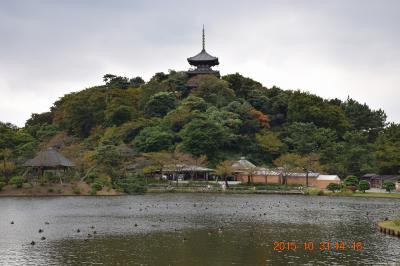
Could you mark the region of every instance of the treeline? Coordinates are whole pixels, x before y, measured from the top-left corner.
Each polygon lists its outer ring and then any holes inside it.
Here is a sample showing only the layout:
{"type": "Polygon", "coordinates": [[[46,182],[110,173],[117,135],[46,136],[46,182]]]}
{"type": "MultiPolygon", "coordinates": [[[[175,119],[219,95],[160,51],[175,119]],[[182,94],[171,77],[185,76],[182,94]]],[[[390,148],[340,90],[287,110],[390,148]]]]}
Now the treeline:
{"type": "Polygon", "coordinates": [[[38,150],[50,146],[56,147],[76,162],[82,176],[92,168],[101,169],[112,179],[117,179],[123,169],[143,153],[166,151],[179,151],[190,154],[195,158],[207,156],[209,166],[213,167],[225,160],[232,160],[244,156],[258,165],[273,166],[290,163],[293,158],[315,158],[320,171],[342,176],[353,175],[359,176],[366,173],[398,174],[400,169],[400,125],[387,123],[384,111],[374,110],[350,98],[345,101],[337,99],[327,100],[312,94],[296,90],[283,90],[277,87],[267,88],[260,83],[236,73],[224,76],[220,79],[213,76],[199,76],[189,81],[192,87],[187,86],[189,80],[185,72],[171,71],[167,73],[157,73],[146,83],[139,77],[131,79],[108,74],[104,76],[105,84],[65,95],[53,104],[49,112],[32,115],[23,128],[18,128],[12,124],[0,123],[1,170],[4,176],[22,172],[21,164],[38,150]]]}

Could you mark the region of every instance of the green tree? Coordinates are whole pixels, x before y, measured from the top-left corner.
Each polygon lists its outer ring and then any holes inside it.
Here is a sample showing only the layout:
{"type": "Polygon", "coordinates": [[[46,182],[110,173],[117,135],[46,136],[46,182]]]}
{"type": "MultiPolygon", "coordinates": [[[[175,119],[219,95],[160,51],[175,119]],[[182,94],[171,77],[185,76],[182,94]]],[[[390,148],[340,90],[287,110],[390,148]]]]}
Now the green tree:
{"type": "Polygon", "coordinates": [[[139,156],[138,155],[135,159],[136,169],[136,173],[138,174],[142,174],[146,177],[147,174],[150,174],[152,177],[155,172],[160,171],[162,177],[164,176],[164,172],[163,174],[164,169],[167,165],[171,163],[171,157],[172,157],[170,152],[162,151],[158,152],[141,153],[139,156]]]}
{"type": "Polygon", "coordinates": [[[240,101],[234,101],[228,104],[226,107],[222,108],[222,110],[237,114],[242,122],[240,124],[238,131],[239,134],[244,135],[250,135],[254,134],[267,127],[268,124],[263,123],[260,119],[260,114],[247,102],[242,100],[240,101]]]}
{"type": "Polygon", "coordinates": [[[234,171],[234,170],[232,167],[233,162],[228,160],[226,160],[221,162],[216,166],[215,173],[216,175],[221,177],[225,182],[226,187],[230,186],[228,184],[227,178],[233,175],[234,171]]]}
{"type": "Polygon", "coordinates": [[[358,178],[355,176],[349,175],[351,176],[347,176],[344,180],[344,185],[347,186],[355,186],[353,187],[357,186],[357,185],[359,182],[358,178]]]}
{"type": "Polygon", "coordinates": [[[319,128],[312,123],[304,123],[296,122],[287,127],[287,135],[288,135],[285,139],[285,141],[290,148],[296,153],[302,154],[306,154],[314,152],[318,152],[328,147],[333,144],[336,140],[336,133],[330,129],[324,128],[319,128]]]}
{"type": "Polygon", "coordinates": [[[130,107],[123,105],[122,105],[115,108],[106,111],[106,121],[107,121],[109,125],[120,125],[130,120],[132,116],[132,110],[130,107]]]}
{"type": "Polygon", "coordinates": [[[368,130],[377,128],[380,129],[384,127],[386,123],[386,114],[380,109],[375,111],[371,110],[366,104],[361,104],[354,100],[349,97],[346,102],[342,104],[342,108],[343,108],[350,122],[353,129],[358,130],[368,130]]]}
{"type": "Polygon", "coordinates": [[[141,86],[142,85],[146,84],[145,83],[145,81],[139,76],[136,77],[129,80],[129,85],[136,88],[141,86]]]}
{"type": "Polygon", "coordinates": [[[186,126],[178,133],[182,139],[181,145],[183,150],[192,154],[196,156],[206,155],[212,162],[219,156],[220,150],[223,146],[225,142],[225,138],[226,132],[222,126],[212,121],[205,119],[196,119],[185,125],[186,126]]]}
{"type": "Polygon", "coordinates": [[[263,130],[258,133],[256,133],[256,140],[259,145],[267,152],[271,153],[272,154],[278,154],[282,150],[283,144],[277,134],[271,131],[270,131],[263,130]]]}
{"type": "Polygon", "coordinates": [[[131,175],[124,179],[119,182],[118,185],[123,188],[124,192],[128,194],[141,194],[146,192],[147,188],[147,186],[144,180],[144,177],[141,175],[135,174],[137,175],[131,175]]]}
{"type": "Polygon", "coordinates": [[[164,122],[175,132],[177,132],[181,130],[185,124],[196,118],[203,117],[205,112],[207,108],[207,103],[201,98],[193,96],[190,96],[183,100],[182,100],[176,108],[168,113],[164,118],[164,122]]]}
{"type": "Polygon", "coordinates": [[[361,180],[358,185],[358,189],[364,193],[366,192],[364,191],[370,189],[370,185],[368,181],[364,180],[361,180]]]}
{"type": "Polygon", "coordinates": [[[98,169],[102,170],[103,171],[107,174],[113,177],[117,177],[116,176],[119,171],[121,167],[122,159],[122,157],[120,153],[115,145],[111,145],[103,144],[97,147],[92,157],[95,161],[98,169]]]}
{"type": "Polygon", "coordinates": [[[254,94],[255,90],[256,91],[262,90],[262,84],[258,82],[246,77],[244,77],[238,73],[233,74],[227,75],[222,77],[222,79],[228,82],[231,89],[234,90],[235,94],[239,97],[246,99],[246,100],[251,99],[254,94]]]}
{"type": "Polygon", "coordinates": [[[380,173],[383,174],[396,174],[400,172],[400,125],[392,123],[386,128],[380,132],[374,144],[373,150],[373,156],[374,154],[376,164],[380,173]]]}
{"type": "Polygon", "coordinates": [[[308,188],[309,184],[309,173],[314,172],[321,172],[323,168],[320,164],[319,162],[320,158],[319,154],[314,153],[310,153],[308,154],[303,156],[301,161],[299,161],[299,165],[306,174],[306,185],[308,188]]]}
{"type": "Polygon", "coordinates": [[[152,96],[145,106],[145,110],[147,114],[151,116],[162,117],[164,116],[170,111],[176,107],[176,100],[175,96],[171,93],[164,92],[160,92],[152,96]]]}
{"type": "Polygon", "coordinates": [[[340,190],[341,186],[339,184],[333,183],[329,183],[327,187],[328,190],[333,192],[334,194],[335,192],[336,191],[340,190]]]}
{"type": "Polygon", "coordinates": [[[106,84],[107,89],[108,88],[117,89],[126,89],[129,87],[130,83],[128,78],[114,75],[112,74],[107,74],[103,76],[103,80],[106,84]]]}
{"type": "Polygon", "coordinates": [[[25,178],[21,176],[14,176],[9,180],[9,184],[11,185],[15,185],[18,188],[22,188],[24,181],[25,183],[25,178]]]}
{"type": "Polygon", "coordinates": [[[46,112],[38,114],[36,113],[31,114],[31,118],[28,119],[25,124],[25,127],[33,127],[38,125],[47,124],[52,124],[53,120],[53,113],[51,112],[46,112]]]}
{"type": "Polygon", "coordinates": [[[8,179],[10,174],[12,173],[15,168],[15,166],[13,162],[9,161],[12,155],[12,150],[8,148],[3,148],[5,149],[0,150],[0,155],[3,157],[2,162],[3,160],[1,169],[3,176],[7,179],[8,179]]]}
{"type": "Polygon", "coordinates": [[[212,75],[202,75],[197,78],[197,83],[196,87],[192,91],[191,95],[203,98],[207,103],[220,107],[224,106],[234,99],[235,95],[234,92],[228,86],[227,82],[216,77],[212,75]]]}
{"type": "Polygon", "coordinates": [[[136,149],[140,152],[153,152],[171,149],[173,140],[173,136],[172,133],[164,129],[159,126],[155,126],[149,127],[143,129],[135,138],[132,143],[136,149]]]}
{"type": "Polygon", "coordinates": [[[386,190],[387,191],[390,193],[391,191],[395,189],[395,183],[394,183],[390,181],[385,181],[383,185],[383,186],[386,190]]]}
{"type": "Polygon", "coordinates": [[[70,133],[75,134],[81,137],[89,137],[91,129],[100,124],[104,121],[104,111],[106,108],[106,94],[101,91],[87,90],[77,93],[72,93],[63,97],[56,105],[60,104],[59,108],[55,107],[56,111],[55,120],[60,123],[62,127],[67,129],[70,133]]]}
{"type": "Polygon", "coordinates": [[[368,139],[368,135],[366,132],[357,131],[353,132],[346,132],[343,138],[343,148],[342,153],[338,155],[345,170],[345,174],[361,176],[365,173],[376,172],[376,166],[371,146],[368,139]]]}
{"type": "Polygon", "coordinates": [[[350,125],[344,111],[338,105],[330,103],[315,95],[305,92],[295,91],[291,93],[288,104],[288,111],[287,118],[289,122],[295,122],[314,123],[316,126],[321,127],[330,128],[338,133],[342,133],[348,129],[350,125]]]}
{"type": "Polygon", "coordinates": [[[302,170],[303,159],[301,155],[288,153],[282,155],[276,159],[274,160],[274,164],[278,167],[279,167],[282,172],[282,182],[283,184],[287,184],[287,178],[290,173],[291,172],[295,171],[302,170]]]}

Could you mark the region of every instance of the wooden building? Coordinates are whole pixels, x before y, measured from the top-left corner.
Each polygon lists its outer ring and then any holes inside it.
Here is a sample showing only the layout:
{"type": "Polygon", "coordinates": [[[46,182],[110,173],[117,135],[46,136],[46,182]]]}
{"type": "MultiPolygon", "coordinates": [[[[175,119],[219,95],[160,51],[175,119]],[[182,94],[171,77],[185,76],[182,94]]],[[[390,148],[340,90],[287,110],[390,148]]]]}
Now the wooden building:
{"type": "Polygon", "coordinates": [[[194,67],[194,68],[188,70],[187,73],[189,77],[193,77],[199,75],[205,75],[203,74],[210,75],[214,75],[218,77],[220,76],[219,71],[213,70],[212,67],[218,65],[219,63],[218,58],[211,55],[206,52],[205,47],[205,35],[204,26],[203,24],[202,39],[202,48],[201,52],[194,56],[187,59],[190,65],[194,67]]]}
{"type": "Polygon", "coordinates": [[[383,185],[385,181],[389,181],[395,183],[395,184],[400,180],[400,176],[394,175],[382,175],[371,173],[370,174],[366,174],[360,178],[362,179],[360,180],[365,180],[369,182],[372,189],[373,188],[383,188],[383,185]]]}
{"type": "Polygon", "coordinates": [[[34,158],[27,161],[22,165],[28,168],[26,174],[33,176],[31,177],[42,175],[45,171],[49,170],[54,171],[61,171],[65,172],[76,166],[73,162],[65,157],[53,148],[49,148],[38,152],[34,158]]]}
{"type": "Polygon", "coordinates": [[[336,175],[319,175],[316,180],[315,186],[322,189],[325,189],[330,183],[339,184],[341,183],[341,179],[336,175]]]}
{"type": "Polygon", "coordinates": [[[212,179],[211,173],[214,172],[214,169],[198,166],[194,165],[182,164],[176,164],[178,165],[171,166],[167,166],[163,168],[162,172],[164,176],[162,177],[171,180],[202,180],[207,181],[211,179],[212,179]]]}
{"type": "Polygon", "coordinates": [[[244,157],[242,157],[231,165],[234,170],[234,180],[239,181],[244,183],[249,182],[255,183],[276,184],[283,184],[285,178],[288,185],[292,185],[307,186],[307,178],[308,180],[308,186],[316,187],[321,188],[325,188],[330,183],[335,183],[340,184],[340,178],[336,175],[320,175],[320,173],[309,172],[308,174],[304,172],[290,172],[285,175],[281,169],[271,169],[262,167],[258,167],[249,161],[244,157]]]}

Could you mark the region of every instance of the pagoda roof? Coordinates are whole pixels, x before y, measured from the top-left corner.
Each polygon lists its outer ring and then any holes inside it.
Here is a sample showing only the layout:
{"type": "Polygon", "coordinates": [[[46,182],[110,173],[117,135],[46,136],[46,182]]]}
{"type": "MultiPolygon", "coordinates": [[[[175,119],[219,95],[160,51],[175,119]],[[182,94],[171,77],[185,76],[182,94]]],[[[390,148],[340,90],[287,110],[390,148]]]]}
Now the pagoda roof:
{"type": "Polygon", "coordinates": [[[196,63],[214,63],[215,65],[219,65],[218,58],[211,55],[206,52],[204,48],[201,52],[194,56],[188,58],[188,62],[191,64],[196,63]]]}

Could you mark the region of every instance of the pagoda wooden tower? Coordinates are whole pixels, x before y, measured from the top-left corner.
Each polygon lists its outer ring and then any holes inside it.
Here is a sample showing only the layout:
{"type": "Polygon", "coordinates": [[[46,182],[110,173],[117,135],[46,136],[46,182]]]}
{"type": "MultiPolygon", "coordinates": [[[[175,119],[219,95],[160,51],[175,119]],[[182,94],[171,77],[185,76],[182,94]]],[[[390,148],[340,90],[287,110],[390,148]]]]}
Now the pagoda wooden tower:
{"type": "Polygon", "coordinates": [[[187,72],[189,76],[190,77],[207,74],[215,75],[218,77],[220,76],[219,71],[213,70],[212,67],[219,64],[218,58],[211,55],[206,52],[205,47],[205,35],[204,26],[203,24],[202,39],[202,48],[201,52],[194,56],[187,59],[190,65],[192,65],[194,68],[188,70],[187,72]]]}

